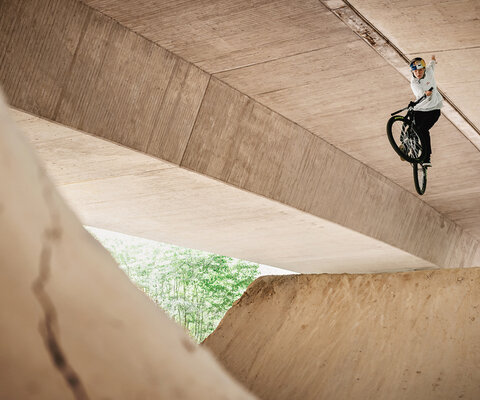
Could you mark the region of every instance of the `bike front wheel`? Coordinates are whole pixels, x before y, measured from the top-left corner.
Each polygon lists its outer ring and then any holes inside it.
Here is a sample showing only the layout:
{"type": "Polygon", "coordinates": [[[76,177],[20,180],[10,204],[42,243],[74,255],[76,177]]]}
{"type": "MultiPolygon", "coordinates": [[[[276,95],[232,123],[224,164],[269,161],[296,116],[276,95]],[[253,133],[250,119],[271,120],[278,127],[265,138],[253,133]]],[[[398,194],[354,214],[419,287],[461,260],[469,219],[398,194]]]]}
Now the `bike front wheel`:
{"type": "Polygon", "coordinates": [[[418,163],[424,160],[425,155],[424,150],[424,145],[421,137],[412,126],[411,121],[402,116],[393,116],[388,120],[387,127],[387,135],[390,143],[396,153],[403,159],[411,163],[418,163]]]}
{"type": "Polygon", "coordinates": [[[423,195],[425,192],[427,184],[427,168],[421,164],[419,163],[413,163],[413,170],[414,182],[416,190],[419,195],[423,195]]]}

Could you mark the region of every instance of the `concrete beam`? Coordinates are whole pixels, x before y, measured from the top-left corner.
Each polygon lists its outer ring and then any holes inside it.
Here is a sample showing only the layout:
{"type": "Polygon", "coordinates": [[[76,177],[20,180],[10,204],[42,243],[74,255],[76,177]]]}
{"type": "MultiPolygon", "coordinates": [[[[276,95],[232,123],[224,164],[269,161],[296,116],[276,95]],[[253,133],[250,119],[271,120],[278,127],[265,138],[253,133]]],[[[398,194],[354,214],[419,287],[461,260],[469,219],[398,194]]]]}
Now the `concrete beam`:
{"type": "Polygon", "coordinates": [[[47,171],[63,195],[80,217],[83,223],[150,239],[209,251],[305,273],[346,271],[350,273],[432,268],[434,264],[411,255],[406,252],[341,226],[270,199],[205,176],[90,135],[85,134],[13,109],[13,117],[23,129],[47,167],[47,171]]]}
{"type": "Polygon", "coordinates": [[[190,64],[128,30],[111,19],[77,1],[23,0],[18,2],[1,2],[0,9],[4,45],[0,67],[0,79],[10,103],[16,107],[35,114],[125,145],[175,163],[180,162],[210,76],[190,64]]]}

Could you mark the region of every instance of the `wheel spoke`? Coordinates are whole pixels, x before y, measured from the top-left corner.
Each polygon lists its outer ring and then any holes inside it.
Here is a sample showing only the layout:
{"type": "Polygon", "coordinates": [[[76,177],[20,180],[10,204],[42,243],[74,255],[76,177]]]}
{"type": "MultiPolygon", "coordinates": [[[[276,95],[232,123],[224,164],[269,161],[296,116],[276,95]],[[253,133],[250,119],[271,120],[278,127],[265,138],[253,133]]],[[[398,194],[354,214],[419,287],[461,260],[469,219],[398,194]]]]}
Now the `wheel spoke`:
{"type": "Polygon", "coordinates": [[[419,162],[423,155],[422,143],[419,136],[415,130],[411,127],[410,122],[402,117],[392,117],[387,124],[387,134],[390,142],[395,151],[404,159],[410,162],[419,162]]]}

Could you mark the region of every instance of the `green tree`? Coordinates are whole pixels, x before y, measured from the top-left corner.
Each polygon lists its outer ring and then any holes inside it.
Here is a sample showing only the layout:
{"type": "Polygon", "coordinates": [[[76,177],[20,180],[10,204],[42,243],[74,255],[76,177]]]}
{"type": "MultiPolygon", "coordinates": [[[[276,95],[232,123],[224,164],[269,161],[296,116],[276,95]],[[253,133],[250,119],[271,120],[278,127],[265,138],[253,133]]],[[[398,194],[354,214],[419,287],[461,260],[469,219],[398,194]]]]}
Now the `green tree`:
{"type": "Polygon", "coordinates": [[[91,232],[109,251],[132,281],[161,307],[175,320],[184,326],[189,333],[198,341],[202,341],[214,330],[226,312],[243,293],[251,282],[259,275],[259,266],[256,264],[210,253],[134,238],[106,235],[99,231],[90,229],[91,232]]]}

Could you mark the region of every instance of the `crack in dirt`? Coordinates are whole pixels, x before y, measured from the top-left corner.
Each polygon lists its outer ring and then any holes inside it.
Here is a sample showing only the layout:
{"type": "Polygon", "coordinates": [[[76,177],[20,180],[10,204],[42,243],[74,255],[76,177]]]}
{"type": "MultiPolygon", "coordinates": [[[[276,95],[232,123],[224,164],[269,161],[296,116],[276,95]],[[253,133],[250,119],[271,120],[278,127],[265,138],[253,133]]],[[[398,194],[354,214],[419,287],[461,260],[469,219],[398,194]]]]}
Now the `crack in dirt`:
{"type": "Polygon", "coordinates": [[[44,236],[43,245],[40,257],[39,268],[39,275],[32,285],[32,289],[42,308],[44,313],[44,318],[39,325],[39,330],[48,351],[55,366],[60,372],[74,396],[76,400],[89,400],[89,397],[78,375],[68,361],[65,353],[62,349],[60,343],[60,335],[57,314],[54,304],[45,289],[51,274],[52,242],[60,240],[62,233],[60,222],[60,217],[54,205],[54,199],[53,188],[47,178],[43,169],[39,169],[39,177],[44,183],[43,195],[51,217],[51,226],[44,231],[44,236]]]}
{"type": "Polygon", "coordinates": [[[44,320],[40,322],[39,330],[55,366],[60,372],[71,389],[76,399],[81,400],[88,400],[89,398],[84,387],[77,374],[69,363],[60,345],[58,324],[56,311],[53,303],[45,290],[45,286],[50,276],[51,247],[47,244],[44,244],[40,258],[40,274],[33,284],[32,289],[40,304],[44,312],[44,320]]]}

